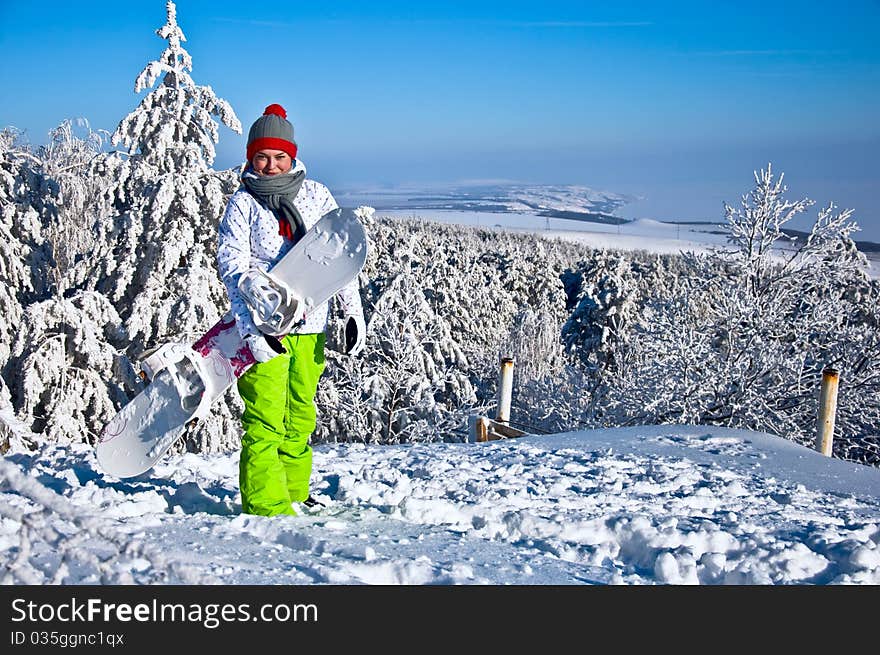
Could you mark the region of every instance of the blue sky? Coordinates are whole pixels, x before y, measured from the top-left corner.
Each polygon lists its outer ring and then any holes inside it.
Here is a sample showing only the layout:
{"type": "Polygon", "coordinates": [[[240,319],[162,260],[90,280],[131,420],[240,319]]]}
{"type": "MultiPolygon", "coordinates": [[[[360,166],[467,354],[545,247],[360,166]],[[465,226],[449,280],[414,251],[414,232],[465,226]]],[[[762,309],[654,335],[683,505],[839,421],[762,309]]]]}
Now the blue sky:
{"type": "MultiPolygon", "coordinates": [[[[521,2],[202,2],[179,0],[177,9],[197,83],[208,85],[232,104],[245,128],[272,102],[283,103],[294,123],[301,156],[313,176],[333,187],[490,179],[583,185],[645,197],[622,213],[664,219],[722,219],[722,200],[733,204],[750,188],[753,171],[772,160],[775,170],[784,171],[792,195],[854,208],[864,237],[880,242],[880,161],[880,1],[845,2],[521,2]]],[[[118,2],[13,2],[0,1],[0,126],[15,125],[37,143],[64,118],[86,117],[94,127],[111,130],[141,100],[132,90],[137,73],[160,54],[165,43],[154,33],[166,20],[163,0],[118,2]]],[[[222,128],[216,167],[235,166],[244,151],[245,137],[222,128]]]]}

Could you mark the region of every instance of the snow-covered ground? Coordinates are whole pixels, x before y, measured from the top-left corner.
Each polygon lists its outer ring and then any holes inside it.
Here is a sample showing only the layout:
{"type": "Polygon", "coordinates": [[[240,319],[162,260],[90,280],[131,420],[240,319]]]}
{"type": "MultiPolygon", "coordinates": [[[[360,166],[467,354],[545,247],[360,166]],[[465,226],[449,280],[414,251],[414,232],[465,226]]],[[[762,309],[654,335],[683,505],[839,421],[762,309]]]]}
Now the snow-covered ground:
{"type": "Polygon", "coordinates": [[[125,481],[103,475],[89,446],[45,446],[39,453],[7,455],[4,462],[0,542],[6,582],[93,584],[101,582],[263,584],[528,584],[880,584],[880,470],[829,458],[778,437],[748,431],[694,426],[653,426],[524,437],[495,442],[373,447],[349,444],[316,446],[313,488],[329,506],[292,517],[257,517],[240,514],[236,453],[215,456],[169,455],[153,471],[125,481]]]}

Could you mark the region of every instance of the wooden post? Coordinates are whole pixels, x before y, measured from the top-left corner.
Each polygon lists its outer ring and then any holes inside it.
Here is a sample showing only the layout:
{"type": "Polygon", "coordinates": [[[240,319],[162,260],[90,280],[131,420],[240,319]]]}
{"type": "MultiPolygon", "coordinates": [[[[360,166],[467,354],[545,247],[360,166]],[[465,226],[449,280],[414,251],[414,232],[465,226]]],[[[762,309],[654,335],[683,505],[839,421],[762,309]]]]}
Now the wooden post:
{"type": "Polygon", "coordinates": [[[816,450],[826,456],[832,456],[833,437],[835,422],[839,376],[839,372],[834,368],[826,367],[823,371],[819,401],[816,446],[816,450]]]}
{"type": "Polygon", "coordinates": [[[479,417],[476,422],[475,427],[475,438],[476,442],[485,442],[489,441],[488,426],[488,419],[485,417],[479,417]]]}
{"type": "Polygon", "coordinates": [[[512,398],[514,357],[502,357],[497,394],[497,406],[496,415],[494,419],[483,416],[472,415],[468,417],[468,441],[473,442],[486,442],[515,437],[524,436],[528,433],[509,425],[510,419],[512,398]]]}
{"type": "Polygon", "coordinates": [[[477,443],[486,442],[490,440],[489,428],[490,418],[474,415],[469,415],[468,420],[469,425],[468,432],[468,442],[473,443],[477,443]]]}
{"type": "Polygon", "coordinates": [[[508,423],[510,418],[513,383],[513,376],[514,358],[508,357],[504,357],[501,361],[501,366],[498,385],[497,400],[497,408],[495,420],[504,423],[508,423]]]}

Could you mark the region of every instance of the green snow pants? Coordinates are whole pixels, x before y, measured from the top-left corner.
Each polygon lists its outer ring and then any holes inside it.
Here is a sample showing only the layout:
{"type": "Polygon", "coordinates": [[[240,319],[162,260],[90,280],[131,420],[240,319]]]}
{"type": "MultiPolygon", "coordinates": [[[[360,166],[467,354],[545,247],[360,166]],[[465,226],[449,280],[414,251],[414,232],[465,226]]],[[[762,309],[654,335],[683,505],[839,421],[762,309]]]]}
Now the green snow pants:
{"type": "Polygon", "coordinates": [[[325,334],[289,334],[281,340],[287,351],[264,363],[255,363],[238,381],[237,386],[245,407],[242,416],[244,432],[239,469],[243,513],[262,515],[295,514],[290,502],[301,502],[308,497],[312,463],[312,450],[308,442],[316,426],[316,407],[314,401],[319,379],[325,367],[324,348],[325,334]]]}

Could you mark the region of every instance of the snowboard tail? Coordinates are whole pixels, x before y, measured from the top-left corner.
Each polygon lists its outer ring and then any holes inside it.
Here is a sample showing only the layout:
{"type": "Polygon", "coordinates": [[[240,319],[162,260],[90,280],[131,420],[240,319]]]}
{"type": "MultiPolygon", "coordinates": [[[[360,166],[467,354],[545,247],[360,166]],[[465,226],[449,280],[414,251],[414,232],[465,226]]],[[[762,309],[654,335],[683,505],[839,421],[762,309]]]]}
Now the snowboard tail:
{"type": "Polygon", "coordinates": [[[150,469],[184,433],[187,425],[207,416],[213,404],[255,361],[249,349],[239,336],[234,319],[226,315],[192,346],[178,343],[166,344],[149,355],[141,364],[150,384],[122,409],[105,428],[96,447],[97,460],[104,471],[121,478],[136,476],[150,469]]]}

